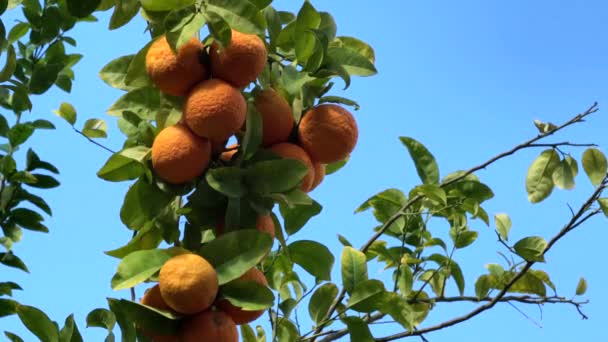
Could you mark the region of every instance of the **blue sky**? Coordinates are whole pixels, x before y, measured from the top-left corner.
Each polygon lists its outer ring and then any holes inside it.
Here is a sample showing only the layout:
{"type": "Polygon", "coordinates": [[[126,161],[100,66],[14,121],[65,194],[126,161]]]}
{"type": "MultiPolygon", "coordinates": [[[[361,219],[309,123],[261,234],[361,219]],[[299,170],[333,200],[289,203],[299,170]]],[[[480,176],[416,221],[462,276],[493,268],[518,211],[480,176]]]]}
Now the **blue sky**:
{"type": "MultiPolygon", "coordinates": [[[[347,93],[333,92],[358,100],[362,109],[355,113],[359,126],[359,141],[350,163],[336,176],[329,176],[313,195],[324,207],[323,213],[293,238],[323,240],[339,260],[341,248],[335,234],[345,235],[357,246],[365,242],[376,223],[370,213],[353,215],[354,209],[370,196],[392,186],[408,191],[419,182],[412,163],[398,136],[410,136],[424,143],[438,159],[442,176],[456,170],[468,168],[535,135],[534,119],[561,123],[598,100],[601,110],[584,124],[570,129],[551,141],[594,142],[605,148],[608,144],[605,133],[608,71],[608,3],[601,0],[573,1],[402,1],[362,2],[313,0],[316,9],[332,12],[338,24],[338,34],[359,37],[376,48],[378,76],[355,79],[347,93]]],[[[51,119],[59,129],[36,134],[30,143],[40,156],[60,167],[62,187],[44,192],[55,214],[47,221],[51,234],[26,233],[23,241],[14,248],[29,266],[32,274],[2,268],[2,280],[15,280],[26,290],[16,295],[18,301],[42,308],[56,321],[74,312],[86,341],[101,341],[104,335],[100,329],[84,329],[86,313],[97,307],[106,307],[105,297],[127,296],[110,290],[110,281],[118,261],[101,253],[126,243],[131,233],[119,221],[119,212],[128,184],[106,183],[94,175],[109,155],[73,132],[69,126],[51,113],[63,101],[71,102],[79,112],[78,126],[91,116],[109,120],[109,138],[102,143],[119,150],[123,138],[112,118],[103,113],[122,93],[105,85],[96,74],[111,59],[136,52],[148,40],[141,18],[114,32],[106,30],[109,13],[104,13],[98,23],[83,24],[71,34],[79,42],[74,51],[86,56],[75,68],[77,78],[71,95],[56,89],[34,100],[33,118],[51,119]]],[[[539,267],[549,272],[561,295],[571,296],[581,275],[588,279],[590,304],[584,307],[590,319],[583,322],[572,306],[544,306],[541,317],[538,307],[518,305],[536,324],[505,304],[458,326],[428,335],[428,341],[567,341],[578,340],[597,341],[604,336],[608,297],[603,290],[608,281],[600,255],[608,235],[606,219],[597,217],[558,244],[547,256],[548,263],[539,267]]],[[[569,216],[567,202],[576,208],[593,189],[582,172],[577,178],[577,188],[572,192],[558,191],[548,200],[535,206],[527,202],[524,184],[526,169],[540,150],[527,150],[477,173],[497,194],[485,207],[490,215],[507,212],[513,220],[512,240],[531,235],[553,236],[569,216]]],[[[455,255],[467,277],[467,293],[474,294],[473,283],[487,263],[501,261],[496,251],[500,249],[492,229],[475,222],[472,227],[481,233],[475,245],[455,255]]],[[[432,324],[465,313],[472,305],[440,305],[425,324],[432,324]]],[[[14,331],[29,341],[34,340],[14,317],[0,320],[0,330],[14,331]]],[[[297,10],[300,1],[275,0],[276,8],[297,10]]],[[[373,328],[378,337],[394,332],[384,325],[373,328]]],[[[431,228],[439,236],[446,234],[447,228],[441,224],[431,228]]],[[[385,277],[379,270],[370,270],[370,276],[385,277]]],[[[340,282],[337,266],[333,274],[334,281],[340,282]]],[[[583,149],[571,149],[578,159],[583,149]]],[[[299,317],[308,316],[304,307],[299,317]]]]}

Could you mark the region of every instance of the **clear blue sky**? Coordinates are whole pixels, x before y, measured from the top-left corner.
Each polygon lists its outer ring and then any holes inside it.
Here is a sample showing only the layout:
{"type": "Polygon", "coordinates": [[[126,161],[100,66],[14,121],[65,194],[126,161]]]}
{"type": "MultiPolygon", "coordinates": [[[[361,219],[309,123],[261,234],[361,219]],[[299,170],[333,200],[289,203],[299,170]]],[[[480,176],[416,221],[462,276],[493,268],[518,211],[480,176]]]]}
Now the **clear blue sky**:
{"type": "MultiPolygon", "coordinates": [[[[330,11],[337,21],[340,35],[356,36],[370,43],[376,49],[378,76],[355,79],[346,96],[357,100],[363,109],[356,113],[360,131],[359,143],[348,166],[312,194],[324,207],[324,211],[293,239],[316,239],[325,242],[339,259],[341,246],[334,237],[340,232],[358,246],[366,241],[375,223],[370,213],[353,215],[354,209],[370,196],[390,186],[408,190],[419,181],[405,148],[398,142],[398,136],[410,136],[423,142],[436,156],[443,174],[475,165],[537,133],[531,121],[538,119],[560,123],[598,100],[601,110],[584,125],[570,129],[557,140],[598,143],[604,149],[608,144],[605,132],[608,124],[608,52],[608,3],[602,0],[574,1],[553,0],[473,1],[312,1],[318,10],[330,11]]],[[[103,182],[95,174],[109,154],[84,140],[50,112],[65,100],[77,107],[80,127],[88,117],[107,118],[110,138],[102,143],[119,150],[123,139],[112,118],[103,113],[121,94],[103,83],[96,74],[112,58],[136,52],[148,39],[141,19],[117,31],[107,32],[108,14],[102,14],[98,23],[82,24],[72,34],[79,44],[74,50],[86,56],[75,68],[77,78],[71,95],[55,89],[34,101],[33,118],[48,118],[58,125],[57,131],[37,133],[31,144],[42,158],[59,166],[61,187],[44,193],[55,213],[48,221],[50,235],[27,232],[15,249],[31,269],[31,275],[2,267],[0,279],[16,281],[26,289],[15,296],[19,301],[44,309],[53,319],[62,322],[73,311],[86,341],[101,341],[105,333],[98,329],[85,329],[84,318],[91,309],[106,306],[105,297],[127,296],[127,292],[112,292],[110,282],[118,261],[101,253],[126,243],[131,233],[119,221],[119,210],[128,185],[103,182]]],[[[540,328],[506,304],[461,325],[426,336],[431,341],[599,341],[605,334],[608,296],[604,290],[608,281],[601,257],[608,237],[607,220],[597,217],[556,246],[547,256],[548,264],[540,267],[549,272],[561,295],[572,295],[580,275],[588,278],[590,303],[584,308],[590,319],[583,322],[572,306],[545,306],[541,316],[538,307],[517,306],[544,327],[540,328]]],[[[529,235],[552,236],[569,216],[567,202],[576,207],[592,189],[582,171],[577,178],[577,189],[571,192],[558,191],[547,201],[537,205],[528,204],[523,181],[528,165],[540,151],[527,150],[477,174],[495,190],[496,197],[485,207],[490,215],[506,211],[513,219],[512,240],[529,235]]],[[[493,229],[476,222],[472,227],[481,233],[476,245],[455,255],[467,277],[467,294],[474,294],[473,282],[488,262],[501,262],[493,229]]],[[[441,305],[434,311],[426,324],[432,324],[466,312],[472,305],[441,305]]],[[[33,342],[16,318],[0,319],[0,330],[12,331],[33,342]]],[[[277,8],[296,10],[301,1],[275,0],[277,8]]],[[[384,325],[374,329],[378,336],[393,332],[384,325]]],[[[447,228],[438,224],[433,233],[443,235],[447,228]]],[[[386,277],[375,268],[369,276],[386,277]]],[[[340,282],[337,266],[332,277],[340,282]]],[[[299,317],[308,316],[305,307],[299,317]]],[[[580,159],[581,150],[572,150],[580,159]]]]}

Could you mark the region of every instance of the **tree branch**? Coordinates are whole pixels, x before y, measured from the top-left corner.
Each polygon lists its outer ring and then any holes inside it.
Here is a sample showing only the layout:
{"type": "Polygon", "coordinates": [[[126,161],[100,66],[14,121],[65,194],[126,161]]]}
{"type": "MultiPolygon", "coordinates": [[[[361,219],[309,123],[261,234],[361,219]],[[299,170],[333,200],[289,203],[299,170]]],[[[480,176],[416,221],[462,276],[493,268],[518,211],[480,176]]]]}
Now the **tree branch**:
{"type": "MultiPolygon", "coordinates": [[[[485,162],[469,169],[459,176],[441,184],[440,186],[444,187],[457,182],[463,179],[474,172],[484,169],[490,165],[523,149],[536,147],[536,142],[552,135],[574,124],[583,122],[586,117],[598,111],[597,102],[594,102],[585,112],[578,114],[569,120],[549,132],[540,133],[535,137],[491,158],[485,162]]],[[[417,195],[409,200],[403,207],[385,222],[377,232],[361,247],[360,251],[365,253],[376,240],[382,236],[389,227],[401,217],[403,216],[408,209],[425,196],[417,195]]],[[[323,321],[327,321],[333,314],[338,306],[343,300],[346,294],[346,291],[343,287],[338,296],[334,302],[330,307],[323,321]]],[[[319,334],[323,328],[324,324],[319,324],[313,335],[319,334]]],[[[513,279],[509,287],[518,279],[523,276],[523,272],[513,279]]],[[[522,271],[526,271],[532,264],[527,264],[522,271]]],[[[550,244],[546,250],[550,248],[552,244],[550,244]]],[[[488,307],[492,307],[495,303],[488,307]]]]}
{"type": "MultiPolygon", "coordinates": [[[[411,336],[418,336],[422,334],[443,329],[468,320],[493,307],[504,298],[509,289],[537,262],[533,261],[527,261],[520,271],[505,286],[494,298],[487,303],[460,317],[426,328],[418,330],[400,333],[381,338],[376,339],[376,341],[383,342],[390,341],[411,336]]],[[[608,174],[604,176],[601,183],[587,200],[580,206],[578,211],[572,217],[569,221],[548,243],[542,254],[544,256],[560,239],[592,217],[598,214],[602,210],[596,209],[585,215],[585,214],[594,202],[598,199],[605,188],[608,181],[608,174]]],[[[587,317],[581,312],[580,307],[576,307],[583,318],[587,317]]]]}
{"type": "Polygon", "coordinates": [[[109,148],[85,135],[83,132],[74,127],[73,126],[74,131],[79,134],[81,135],[90,142],[107,151],[113,154],[116,153],[116,152],[109,148]]]}

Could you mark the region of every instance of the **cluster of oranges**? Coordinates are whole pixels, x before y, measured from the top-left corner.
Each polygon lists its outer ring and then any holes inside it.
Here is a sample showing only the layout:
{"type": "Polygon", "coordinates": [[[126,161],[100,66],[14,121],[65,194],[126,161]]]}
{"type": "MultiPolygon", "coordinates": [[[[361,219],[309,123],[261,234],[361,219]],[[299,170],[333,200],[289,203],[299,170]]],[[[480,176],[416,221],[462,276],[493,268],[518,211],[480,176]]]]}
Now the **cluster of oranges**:
{"type": "MultiPolygon", "coordinates": [[[[163,128],[154,139],[151,153],[153,170],[160,179],[171,184],[182,184],[190,182],[203,175],[215,158],[229,164],[239,149],[238,144],[226,148],[227,141],[244,127],[247,115],[247,102],[241,90],[252,84],[264,70],[268,57],[265,42],[257,36],[232,30],[230,45],[223,47],[214,42],[208,46],[193,38],[174,52],[164,36],[153,42],[146,55],[146,70],[151,80],[163,93],[184,98],[182,118],[177,124],[163,128]]],[[[357,125],[351,113],[337,104],[321,104],[308,109],[299,122],[295,122],[291,106],[278,90],[270,88],[253,91],[253,104],[262,118],[262,147],[282,158],[298,160],[308,166],[309,171],[298,187],[307,193],[318,186],[324,178],[326,164],[337,162],[347,157],[354,149],[358,136],[357,125]]],[[[163,310],[167,310],[185,317],[180,327],[178,336],[153,336],[154,341],[238,341],[237,325],[251,322],[262,315],[263,311],[248,311],[233,305],[220,297],[217,273],[209,262],[196,254],[190,253],[176,256],[167,261],[160,270],[158,284],[150,288],[141,300],[143,304],[163,310]]],[[[257,229],[274,237],[275,229],[271,216],[263,216],[257,218],[257,229]]],[[[239,279],[253,281],[268,287],[264,274],[254,266],[239,279]]],[[[223,224],[217,224],[216,235],[223,234],[223,224]]]]}
{"type": "MultiPolygon", "coordinates": [[[[156,342],[226,341],[227,342],[238,341],[237,324],[244,324],[254,321],[263,314],[264,310],[248,311],[233,305],[227,300],[218,298],[219,289],[218,276],[211,264],[199,255],[190,253],[178,255],[170,259],[164,264],[159,273],[159,282],[147,290],[141,300],[142,304],[161,310],[168,311],[186,317],[181,323],[177,335],[161,335],[144,332],[156,342]]],[[[264,286],[269,286],[263,272],[254,267],[241,276],[239,280],[256,282],[264,286]]]]}

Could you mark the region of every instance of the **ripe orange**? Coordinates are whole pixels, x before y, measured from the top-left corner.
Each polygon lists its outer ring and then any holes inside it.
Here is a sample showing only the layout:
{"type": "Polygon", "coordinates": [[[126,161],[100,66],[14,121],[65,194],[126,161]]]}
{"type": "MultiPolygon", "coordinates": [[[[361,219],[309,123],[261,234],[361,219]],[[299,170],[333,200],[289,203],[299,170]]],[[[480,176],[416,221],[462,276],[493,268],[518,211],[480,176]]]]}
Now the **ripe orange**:
{"type": "Polygon", "coordinates": [[[199,255],[189,253],[175,256],[168,260],[162,267],[159,273],[159,284],[162,297],[169,306],[178,313],[187,314],[193,314],[201,312],[209,308],[216,298],[219,288],[218,276],[211,264],[199,255]]]}
{"type": "Polygon", "coordinates": [[[275,236],[275,227],[274,222],[271,215],[261,215],[257,217],[256,225],[256,229],[261,232],[265,233],[270,234],[273,240],[274,240],[275,236]]]}
{"type": "Polygon", "coordinates": [[[160,292],[160,288],[158,284],[157,284],[152,287],[146,290],[141,300],[142,304],[153,307],[160,310],[171,311],[171,309],[166,303],[163,299],[160,292]]]}
{"type": "Polygon", "coordinates": [[[356,122],[352,114],[342,107],[335,104],[323,104],[309,110],[303,117],[299,125],[298,132],[298,137],[300,145],[308,152],[311,158],[317,162],[326,163],[333,163],[344,159],[351,153],[357,143],[358,135],[358,130],[356,122]]]}
{"type": "Polygon", "coordinates": [[[263,130],[262,146],[268,146],[287,141],[294,127],[295,122],[291,108],[288,102],[278,93],[272,89],[266,89],[257,94],[255,98],[255,107],[262,117],[263,130]]]}
{"type": "Polygon", "coordinates": [[[317,162],[313,162],[314,173],[315,175],[313,183],[311,187],[310,191],[314,190],[323,180],[325,176],[325,171],[326,167],[325,164],[324,164],[317,162]]]}
{"type": "Polygon", "coordinates": [[[195,87],[188,96],[185,102],[183,110],[184,120],[191,130],[198,135],[209,139],[213,141],[225,141],[239,130],[245,121],[247,109],[247,105],[245,99],[239,90],[227,83],[219,79],[210,79],[202,82],[195,87]]]}
{"type": "Polygon", "coordinates": [[[152,43],[146,55],[146,71],[153,83],[164,93],[175,96],[185,96],[194,85],[207,78],[209,74],[205,67],[200,61],[204,46],[199,40],[193,37],[187,43],[180,47],[177,54],[171,49],[165,35],[152,43]]]}
{"type": "Polygon", "coordinates": [[[312,162],[310,157],[306,151],[299,146],[291,143],[280,143],[270,147],[269,150],[274,153],[284,158],[289,159],[295,159],[300,161],[305,164],[309,168],[309,172],[303,179],[300,185],[300,189],[305,192],[309,192],[314,180],[314,171],[312,162]]]}
{"type": "Polygon", "coordinates": [[[169,183],[176,184],[186,183],[201,175],[208,166],[211,156],[211,147],[208,140],[197,136],[189,130],[186,126],[180,124],[164,128],[156,137],[153,143],[151,155],[153,169],[159,177],[169,183]]]}
{"type": "Polygon", "coordinates": [[[238,149],[239,145],[235,143],[236,144],[232,144],[226,147],[226,151],[222,152],[220,155],[220,159],[225,162],[229,162],[238,151],[238,149]]]}
{"type": "Polygon", "coordinates": [[[263,70],[267,61],[267,51],[263,40],[256,35],[243,33],[233,30],[231,30],[231,41],[228,46],[222,48],[215,42],[211,45],[210,52],[211,70],[213,77],[223,79],[238,88],[243,88],[255,80],[263,70]]]}
{"type": "Polygon", "coordinates": [[[181,342],[200,342],[204,341],[215,342],[238,342],[238,333],[236,325],[228,315],[221,311],[213,311],[209,310],[198,314],[184,321],[180,332],[181,342]]]}
{"type": "MultiPolygon", "coordinates": [[[[233,305],[227,300],[223,299],[218,302],[217,306],[223,311],[227,313],[237,325],[246,324],[256,320],[264,314],[264,310],[248,311],[233,305]]],[[[265,286],[269,286],[268,285],[267,279],[261,271],[254,267],[248,271],[239,278],[241,280],[250,281],[254,281],[265,286]]]]}

